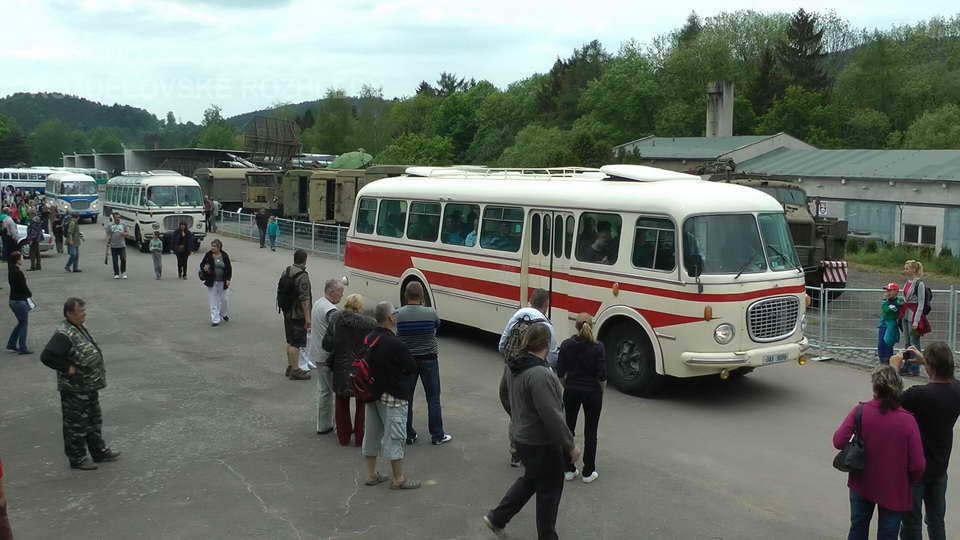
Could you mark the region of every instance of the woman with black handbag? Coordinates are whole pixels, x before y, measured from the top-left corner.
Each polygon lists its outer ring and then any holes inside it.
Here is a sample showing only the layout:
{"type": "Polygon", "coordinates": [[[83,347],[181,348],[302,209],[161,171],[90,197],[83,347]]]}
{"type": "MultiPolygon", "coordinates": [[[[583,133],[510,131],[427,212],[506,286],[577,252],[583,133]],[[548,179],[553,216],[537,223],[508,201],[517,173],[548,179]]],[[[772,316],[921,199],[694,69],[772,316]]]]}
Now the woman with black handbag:
{"type": "Polygon", "coordinates": [[[181,221],[178,228],[173,234],[171,238],[171,247],[175,254],[177,259],[178,269],[178,278],[186,280],[187,278],[188,258],[193,248],[193,235],[189,230],[186,223],[181,221]]]}
{"type": "Polygon", "coordinates": [[[208,289],[208,296],[211,318],[211,326],[216,327],[222,322],[229,322],[229,292],[232,275],[232,267],[229,256],[222,248],[222,242],[218,239],[214,239],[211,243],[211,249],[205,254],[200,267],[200,278],[208,289]]]}
{"type": "MultiPolygon", "coordinates": [[[[847,540],[867,540],[874,507],[879,507],[877,540],[897,540],[904,512],[910,511],[913,507],[911,485],[921,478],[926,465],[916,418],[899,406],[903,388],[902,380],[894,367],[887,365],[878,368],[872,374],[874,400],[856,405],[832,437],[834,447],[847,453],[858,453],[847,448],[854,435],[862,442],[865,459],[861,459],[862,471],[855,467],[849,468],[848,486],[850,493],[851,523],[847,540]]],[[[847,459],[847,466],[856,465],[847,459]]]]}

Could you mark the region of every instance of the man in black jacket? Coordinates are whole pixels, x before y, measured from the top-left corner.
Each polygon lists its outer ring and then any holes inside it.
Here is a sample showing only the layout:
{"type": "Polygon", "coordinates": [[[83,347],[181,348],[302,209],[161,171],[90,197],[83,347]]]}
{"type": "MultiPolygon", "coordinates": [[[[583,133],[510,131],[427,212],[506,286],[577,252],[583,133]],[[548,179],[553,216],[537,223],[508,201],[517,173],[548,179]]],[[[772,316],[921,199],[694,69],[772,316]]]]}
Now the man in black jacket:
{"type": "Polygon", "coordinates": [[[418,489],[421,484],[406,477],[402,468],[406,438],[407,409],[414,393],[410,381],[417,368],[416,363],[406,345],[396,336],[397,312],[390,302],[380,302],[375,309],[375,316],[378,326],[364,339],[369,349],[369,364],[379,397],[374,401],[366,403],[364,434],[361,453],[366,457],[367,471],[366,485],[375,485],[388,480],[376,470],[377,457],[381,456],[391,462],[392,472],[391,489],[418,489]]]}
{"type": "Polygon", "coordinates": [[[264,248],[265,246],[267,226],[268,225],[269,217],[261,207],[258,211],[255,217],[256,223],[259,233],[260,248],[264,248]]]}

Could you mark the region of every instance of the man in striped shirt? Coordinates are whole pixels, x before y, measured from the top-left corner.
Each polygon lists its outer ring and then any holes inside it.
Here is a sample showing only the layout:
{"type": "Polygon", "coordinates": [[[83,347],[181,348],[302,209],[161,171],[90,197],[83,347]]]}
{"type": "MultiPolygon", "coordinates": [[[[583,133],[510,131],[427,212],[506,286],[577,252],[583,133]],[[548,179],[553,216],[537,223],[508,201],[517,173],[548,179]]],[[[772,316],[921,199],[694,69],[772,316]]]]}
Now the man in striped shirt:
{"type": "MultiPolygon", "coordinates": [[[[410,378],[411,396],[419,378],[422,384],[428,407],[428,423],[432,444],[437,445],[444,444],[452,440],[452,436],[444,431],[443,427],[440,400],[440,382],[436,333],[439,323],[439,319],[434,309],[424,305],[424,292],[422,284],[412,280],[406,287],[404,293],[406,305],[397,312],[397,335],[406,344],[417,364],[417,372],[410,378]]],[[[407,419],[407,444],[416,443],[417,434],[412,425],[413,408],[411,399],[407,419]]]]}

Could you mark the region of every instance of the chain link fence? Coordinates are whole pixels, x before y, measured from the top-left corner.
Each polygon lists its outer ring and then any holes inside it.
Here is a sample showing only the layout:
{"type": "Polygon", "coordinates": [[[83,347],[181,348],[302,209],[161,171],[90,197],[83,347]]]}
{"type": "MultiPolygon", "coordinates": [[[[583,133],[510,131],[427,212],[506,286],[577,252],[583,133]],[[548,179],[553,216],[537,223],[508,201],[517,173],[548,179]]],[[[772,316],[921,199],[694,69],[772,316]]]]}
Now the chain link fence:
{"type": "MultiPolygon", "coordinates": [[[[303,249],[310,252],[343,259],[346,241],[347,227],[335,225],[320,224],[277,218],[278,232],[276,244],[277,248],[293,249],[303,249]]],[[[217,230],[259,242],[260,238],[260,231],[256,224],[255,215],[239,212],[220,211],[217,221],[217,230]]]]}
{"type": "MultiPolygon", "coordinates": [[[[807,293],[813,301],[807,312],[807,322],[806,333],[814,353],[822,357],[868,366],[878,365],[877,347],[881,309],[885,296],[882,289],[833,289],[808,287],[807,293]]],[[[958,314],[960,307],[960,292],[954,287],[950,289],[933,290],[932,308],[927,317],[931,326],[931,332],[920,339],[922,344],[940,341],[948,343],[953,351],[957,354],[958,314]]],[[[904,335],[894,349],[899,352],[904,347],[906,339],[904,335]]]]}

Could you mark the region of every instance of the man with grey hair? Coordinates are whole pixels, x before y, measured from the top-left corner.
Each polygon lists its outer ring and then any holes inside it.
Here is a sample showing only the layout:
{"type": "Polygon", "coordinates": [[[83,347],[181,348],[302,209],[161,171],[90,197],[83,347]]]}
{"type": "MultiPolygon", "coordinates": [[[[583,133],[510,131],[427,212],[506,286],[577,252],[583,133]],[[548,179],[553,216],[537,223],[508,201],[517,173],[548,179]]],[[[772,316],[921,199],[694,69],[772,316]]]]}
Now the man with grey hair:
{"type": "Polygon", "coordinates": [[[314,303],[311,312],[312,329],[308,337],[308,352],[310,361],[316,368],[318,383],[318,410],[316,430],[318,434],[327,434],[333,431],[333,394],[332,371],[330,364],[330,353],[324,350],[321,345],[324,337],[335,321],[338,310],[337,306],[343,297],[344,285],[340,279],[329,279],[325,283],[323,296],[314,303]]]}
{"type": "Polygon", "coordinates": [[[371,374],[376,382],[376,399],[366,404],[362,453],[366,458],[367,472],[366,486],[376,485],[389,479],[377,471],[377,456],[382,457],[391,462],[392,474],[391,489],[417,489],[422,484],[406,477],[402,469],[408,404],[413,397],[409,380],[416,369],[416,364],[406,345],[396,335],[397,315],[392,303],[380,302],[375,309],[375,317],[378,325],[364,340],[369,350],[367,356],[371,374]]]}

